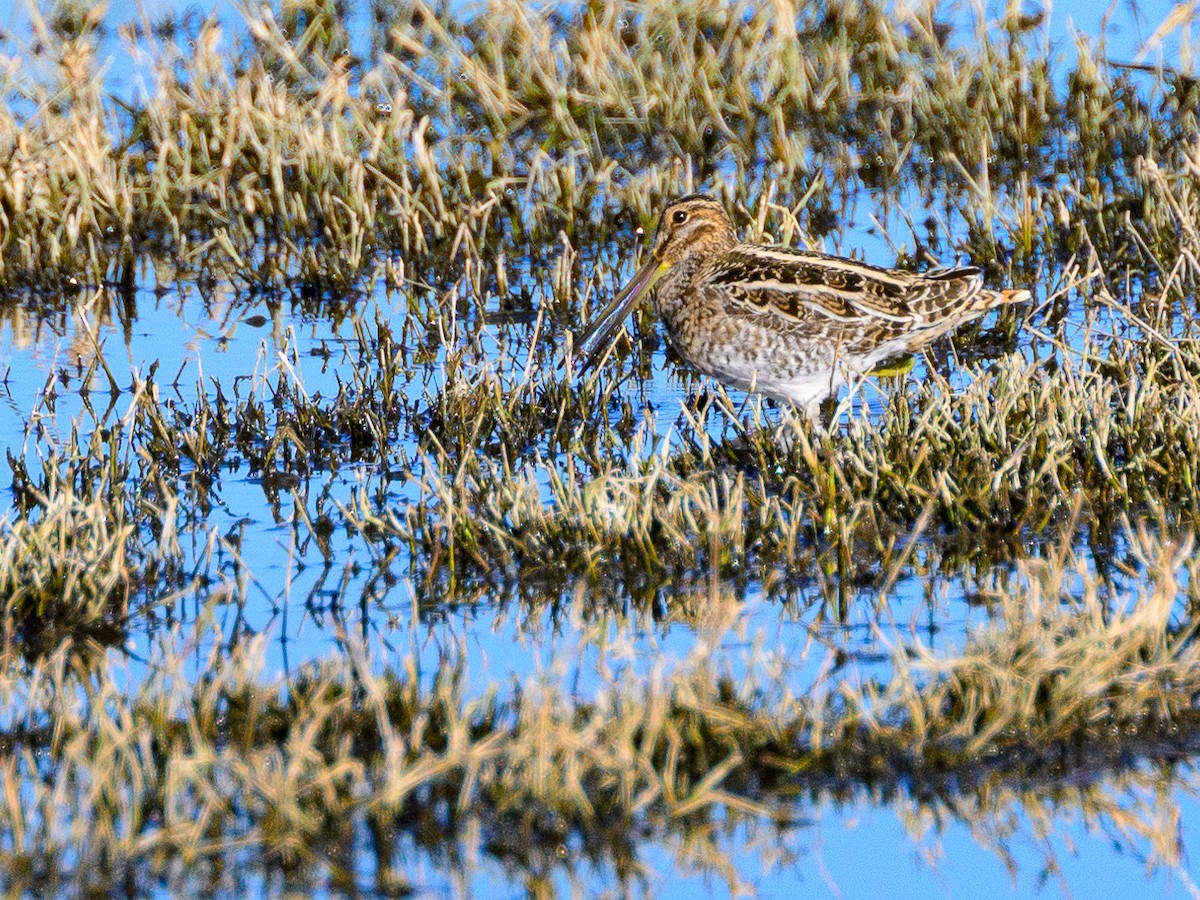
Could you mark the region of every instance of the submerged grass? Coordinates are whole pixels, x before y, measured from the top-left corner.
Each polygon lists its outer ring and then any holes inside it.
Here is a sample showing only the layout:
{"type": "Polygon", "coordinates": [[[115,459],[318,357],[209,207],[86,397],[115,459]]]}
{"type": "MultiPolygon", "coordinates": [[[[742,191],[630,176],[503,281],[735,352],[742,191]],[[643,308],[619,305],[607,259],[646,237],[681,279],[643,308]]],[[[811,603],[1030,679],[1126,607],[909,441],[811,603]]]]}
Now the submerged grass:
{"type": "Polygon", "coordinates": [[[858,3],[530,5],[496,0],[479,9],[382,0],[372,5],[368,59],[336,3],[248,9],[239,28],[193,18],[123,27],[128,52],[148,56],[155,87],[144,97],[106,97],[100,76],[104,13],[69,1],[33,15],[34,40],[0,63],[0,304],[16,344],[46,328],[76,337],[25,422],[25,448],[9,453],[15,508],[0,528],[0,779],[0,878],[9,890],[240,890],[256,878],[269,889],[420,890],[404,870],[426,856],[469,886],[479,857],[546,895],[567,879],[587,891],[592,865],[631,891],[646,877],[639,845],[652,840],[736,886],[735,829],[756,822],[795,837],[807,807],[871,799],[911,810],[911,828],[961,820],[1007,855],[1020,809],[1035,830],[1077,810],[1186,879],[1176,822],[1130,796],[1193,790],[1200,666],[1196,648],[1200,345],[1193,325],[1200,263],[1200,149],[1191,76],[1110,64],[1083,38],[1071,63],[1016,6],[997,21],[951,27],[936,7],[858,3]],[[573,385],[561,367],[573,326],[599,302],[664,197],[698,187],[719,194],[753,238],[838,246],[867,221],[908,267],[963,250],[996,281],[1033,289],[1037,302],[929,350],[922,384],[869,382],[819,424],[682,379],[688,399],[654,410],[646,388],[664,362],[647,320],[599,379],[573,385]],[[370,558],[328,605],[364,611],[409,580],[414,624],[462,604],[496,612],[514,595],[531,621],[546,609],[578,639],[537,678],[472,693],[462,657],[448,653],[431,672],[339,633],[342,651],[283,680],[264,674],[264,645],[210,625],[223,609],[244,609],[253,578],[238,539],[207,524],[234,475],[259,485],[268,514],[331,572],[347,542],[370,558]],[[245,374],[184,386],[156,369],[113,372],[101,335],[119,322],[128,342],[148,282],[214,309],[216,285],[235,285],[223,327],[255,304],[268,311],[274,339],[245,374]],[[938,652],[891,619],[900,579],[959,584],[983,610],[981,624],[938,652]],[[820,609],[799,611],[821,666],[759,648],[734,661],[720,642],[744,626],[747,597],[783,605],[809,591],[820,609]],[[645,612],[695,629],[697,650],[647,672],[622,665],[645,612]],[[873,645],[888,647],[888,663],[867,676],[819,623],[869,600],[873,645]],[[136,622],[160,648],[127,676],[110,650],[136,622]],[[286,325],[295,315],[324,319],[340,337],[304,358],[286,325]],[[568,691],[564,670],[595,661],[595,690],[568,691]],[[369,296],[381,281],[402,312],[390,319],[369,296]],[[338,375],[325,396],[305,386],[315,366],[338,375]],[[184,599],[208,603],[184,640],[184,599]],[[331,482],[351,466],[360,484],[340,495],[331,482]]]}
{"type": "Polygon", "coordinates": [[[107,644],[122,633],[134,587],[132,567],[127,559],[133,528],[123,521],[108,521],[109,506],[102,501],[88,503],[66,491],[38,498],[39,511],[33,520],[18,517],[0,530],[0,595],[4,601],[3,621],[10,627],[5,637],[9,643],[23,647],[35,656],[53,648],[67,638],[84,639],[95,636],[107,644]]]}
{"type": "Polygon", "coordinates": [[[370,535],[393,534],[407,546],[421,583],[437,583],[436,592],[456,592],[455,579],[515,576],[559,583],[578,575],[596,583],[659,585],[673,576],[715,574],[758,582],[804,574],[820,561],[833,566],[841,580],[881,582],[916,528],[926,541],[964,548],[981,565],[1000,563],[1056,537],[1066,520],[1089,531],[1097,557],[1113,555],[1126,517],[1161,516],[1179,530],[1194,531],[1200,506],[1195,465],[1200,435],[1200,395],[1189,372],[1200,361],[1182,344],[1171,358],[1154,344],[1087,339],[1081,348],[1051,362],[1012,353],[956,391],[935,375],[925,386],[891,394],[882,416],[862,407],[829,431],[785,413],[781,422],[756,400],[742,413],[724,394],[683,411],[674,428],[659,434],[651,422],[630,423],[628,443],[613,454],[606,445],[611,436],[571,434],[563,455],[552,432],[546,450],[531,441],[538,428],[579,421],[578,399],[533,388],[510,390],[495,419],[468,415],[492,391],[485,376],[479,389],[456,397],[453,438],[438,431],[421,463],[419,502],[391,506],[365,487],[346,514],[350,525],[370,535]]]}
{"type": "MultiPolygon", "coordinates": [[[[348,639],[345,654],[295,674],[284,684],[263,678],[260,640],[210,654],[197,679],[173,648],[131,687],[111,669],[89,679],[86,693],[72,689],[66,650],[55,653],[30,676],[5,656],[4,794],[24,799],[0,807],[6,888],[166,884],[173,890],[233,890],[252,873],[266,884],[399,891],[416,888],[402,873],[425,853],[461,871],[499,863],[515,867],[531,893],[546,892],[559,872],[581,877],[584,867],[599,863],[629,887],[652,875],[640,867],[638,843],[676,840],[680,857],[736,822],[763,818],[794,834],[810,805],[853,803],[866,794],[915,808],[914,822],[962,820],[1006,849],[1017,836],[994,828],[1020,805],[1035,804],[1051,820],[1076,808],[1141,851],[1151,865],[1183,869],[1173,818],[1160,809],[1129,806],[1125,796],[1173,776],[1195,786],[1176,761],[1193,753],[1199,666],[1192,626],[1176,621],[1177,597],[1194,586],[1191,542],[1169,543],[1144,532],[1130,536],[1145,565],[1145,588],[1115,597],[1063,548],[1058,558],[1020,566],[1019,589],[995,590],[995,619],[973,632],[954,659],[932,653],[913,637],[895,645],[891,680],[851,684],[831,676],[796,694],[786,669],[799,663],[760,650],[742,675],[712,655],[726,631],[718,625],[694,653],[645,677],[610,667],[623,651],[579,621],[579,646],[600,649],[594,698],[574,697],[561,686],[571,652],[516,692],[469,697],[460,668],[443,668],[431,682],[418,677],[415,659],[380,669],[367,649],[348,639]],[[370,856],[374,875],[366,877],[358,854],[370,856]],[[1047,777],[1064,783],[1048,797],[1047,777]]],[[[697,863],[716,876],[737,879],[727,856],[709,851],[697,863]]],[[[717,593],[708,602],[736,622],[736,606],[717,593]]]]}
{"type": "MultiPolygon", "coordinates": [[[[0,642],[35,662],[65,643],[82,659],[95,663],[107,647],[124,643],[130,620],[143,616],[152,621],[165,605],[200,588],[211,547],[186,547],[180,536],[181,513],[175,482],[167,483],[149,456],[140,456],[130,440],[132,416],[98,415],[94,409],[72,422],[67,434],[57,434],[54,391],[49,388],[30,418],[24,444],[6,448],[14,508],[0,523],[0,642]]],[[[146,401],[135,391],[133,411],[146,401]]]]}
{"type": "MultiPolygon", "coordinates": [[[[571,468],[532,453],[519,470],[484,453],[535,422],[582,415],[574,406],[597,398],[522,381],[470,434],[435,430],[404,472],[388,437],[453,401],[481,404],[466,386],[409,399],[389,340],[363,330],[344,352],[355,361],[391,347],[333,399],[307,393],[288,354],[213,401],[166,403],[153,381],[140,382],[122,418],[85,417],[39,470],[15,463],[33,527],[61,522],[53,485],[71,484],[97,521],[73,520],[66,545],[40,539],[47,570],[81,563],[115,526],[126,554],[95,558],[55,601],[86,600],[100,585],[145,583],[158,555],[172,556],[171,526],[204,536],[194,517],[231,465],[292,476],[290,486],[262,478],[264,494],[312,510],[298,475],[365,459],[418,494],[401,506],[364,488],[349,507],[321,501],[296,530],[353,529],[385,560],[392,542],[407,543],[418,601],[453,605],[503,576],[528,584],[527,596],[559,604],[564,592],[603,598],[599,609],[567,600],[566,616],[579,644],[551,659],[545,678],[475,696],[452,656],[429,675],[345,638],[345,653],[279,681],[262,675],[262,644],[166,634],[146,673],[127,683],[112,660],[72,671],[75,649],[14,640],[0,688],[11,692],[9,795],[33,798],[0,811],[0,832],[9,833],[8,884],[111,884],[236,891],[247,876],[276,885],[360,887],[367,858],[381,892],[412,889],[403,872],[426,854],[466,879],[481,866],[503,865],[534,894],[596,866],[629,887],[646,878],[637,849],[647,839],[677,847],[680,864],[737,879],[719,835],[738,822],[769,822],[795,836],[806,807],[881,798],[911,812],[915,834],[929,821],[962,821],[1009,854],[1013,809],[1036,807],[1050,823],[1079,809],[1159,864],[1183,871],[1173,820],[1157,808],[1129,808],[1128,794],[1194,783],[1185,762],[1195,750],[1198,678],[1193,614],[1197,606],[1191,495],[1159,468],[1189,465],[1153,448],[1194,433],[1188,381],[1155,380],[1131,393],[1065,359],[1052,376],[1016,355],[956,393],[936,377],[923,389],[897,393],[877,421],[857,414],[835,433],[786,416],[782,427],[740,420],[724,396],[680,421],[677,441],[655,445],[649,431],[614,457],[616,437],[586,437],[564,425],[571,468]],[[833,594],[866,583],[879,598],[876,639],[892,648],[886,678],[857,678],[817,629],[808,653],[830,655],[815,684],[795,680],[806,659],[782,658],[763,647],[741,662],[723,657],[721,640],[742,618],[739,577],[772,598],[789,578],[814,579],[814,568],[833,594]],[[910,565],[915,544],[973,558],[987,620],[948,655],[888,622],[888,589],[910,565]],[[618,572],[626,593],[674,582],[670,616],[696,626],[702,647],[649,676],[624,670],[610,634],[618,572]],[[596,657],[597,686],[583,697],[565,688],[565,667],[596,657]],[[133,498],[110,488],[133,481],[121,461],[153,476],[133,498]],[[1117,528],[1117,537],[1088,536],[1097,551],[1082,555],[1080,529],[1117,528]],[[690,577],[707,584],[689,612],[679,588],[690,577]],[[716,442],[703,417],[724,417],[736,434],[716,442]],[[1022,509],[1020,531],[987,518],[1022,509]],[[32,674],[14,654],[39,652],[32,674]],[[1155,529],[1121,522],[1157,514],[1155,529]],[[995,548],[985,540],[988,527],[1006,536],[995,548]],[[191,647],[218,647],[197,664],[191,647]],[[1143,431],[1158,443],[1126,442],[1143,431]]],[[[244,604],[243,568],[204,564],[192,577],[221,603],[244,604]]],[[[15,622],[40,621],[37,608],[11,606],[15,622]]],[[[5,559],[22,546],[17,529],[5,536],[5,559]]],[[[37,419],[44,446],[56,431],[48,417],[37,419]]],[[[475,385],[499,389],[487,370],[475,385]]],[[[145,595],[169,602],[161,586],[145,595]]]]}

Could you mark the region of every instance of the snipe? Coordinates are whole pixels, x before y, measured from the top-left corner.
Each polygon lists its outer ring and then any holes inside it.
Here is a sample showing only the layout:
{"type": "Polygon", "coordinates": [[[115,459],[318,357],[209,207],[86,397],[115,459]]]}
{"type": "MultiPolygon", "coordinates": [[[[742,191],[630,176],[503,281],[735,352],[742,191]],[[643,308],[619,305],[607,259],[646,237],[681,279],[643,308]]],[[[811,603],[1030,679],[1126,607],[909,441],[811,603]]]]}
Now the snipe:
{"type": "Polygon", "coordinates": [[[754,391],[813,409],[823,398],[853,377],[871,372],[885,360],[909,352],[994,307],[1030,299],[1027,290],[985,290],[977,267],[942,268],[917,274],[812,252],[739,243],[724,207],[709,197],[693,194],[673,201],[664,208],[649,258],[620,293],[587,328],[578,346],[586,369],[602,357],[624,321],[642,296],[654,288],[656,308],[678,353],[694,367],[737,389],[754,391]]]}

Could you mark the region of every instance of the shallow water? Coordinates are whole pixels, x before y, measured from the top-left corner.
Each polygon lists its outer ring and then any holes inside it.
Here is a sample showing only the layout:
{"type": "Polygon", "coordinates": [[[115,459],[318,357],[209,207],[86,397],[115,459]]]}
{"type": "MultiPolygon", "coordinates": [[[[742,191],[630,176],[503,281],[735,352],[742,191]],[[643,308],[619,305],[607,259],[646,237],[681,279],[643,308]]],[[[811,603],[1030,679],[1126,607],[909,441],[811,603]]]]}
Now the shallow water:
{"type": "MultiPolygon", "coordinates": [[[[418,604],[404,556],[376,567],[371,542],[335,529],[326,552],[294,523],[296,505],[349,503],[357,490],[382,490],[382,505],[400,507],[414,499],[414,486],[360,462],[308,474],[295,486],[278,490],[244,464],[221,473],[210,507],[190,532],[196,563],[209,532],[235,539],[244,563],[220,556],[225,575],[251,574],[246,604],[216,609],[223,642],[268,635],[267,671],[286,674],[343,650],[343,632],[363,634],[381,670],[412,653],[429,678],[445,659],[462,659],[471,692],[539,677],[561,678],[579,698],[594,694],[602,665],[645,674],[697,651],[712,631],[703,618],[704,584],[666,584],[650,604],[636,604],[619,589],[610,628],[628,640],[601,658],[595,643],[580,640],[578,614],[567,594],[563,614],[547,603],[528,608],[516,592],[484,591],[474,603],[418,604]]],[[[414,291],[387,291],[381,280],[367,294],[348,298],[256,297],[225,283],[204,291],[144,272],[125,317],[105,292],[96,305],[79,298],[54,298],[67,312],[49,315],[40,299],[24,300],[5,317],[0,336],[0,444],[33,468],[45,446],[26,437],[35,410],[45,408],[47,386],[57,377],[50,431],[65,435],[74,420],[109,403],[107,380],[99,370],[84,393],[77,373],[100,351],[119,388],[100,424],[125,414],[134,375],[157,367],[158,391],[186,409],[196,402],[197,389],[229,396],[255,374],[293,374],[309,395],[331,396],[355,379],[357,324],[384,322],[394,334],[417,335],[421,327],[405,331],[414,291]]],[[[1176,871],[1147,870],[1137,848],[1081,821],[1068,802],[1048,831],[1015,801],[999,816],[1016,831],[1009,863],[965,823],[970,817],[945,810],[941,827],[922,822],[912,803],[861,792],[844,802],[797,803],[798,824],[781,838],[765,827],[738,825],[722,838],[752,896],[877,896],[883,884],[891,896],[1025,896],[1037,890],[1081,897],[1195,894],[1176,871]]],[[[894,642],[919,642],[950,654],[989,612],[971,601],[991,572],[942,574],[923,545],[879,599],[878,588],[844,585],[841,610],[829,608],[819,575],[765,588],[761,581],[727,586],[737,600],[735,623],[710,650],[734,676],[759,663],[759,647],[787,667],[789,686],[802,693],[824,676],[834,654],[847,681],[886,676],[894,642]]],[[[527,275],[532,307],[515,311],[460,298],[469,336],[485,362],[503,356],[519,371],[539,307],[553,308],[550,287],[527,275]]],[[[652,377],[623,386],[622,396],[646,410],[651,434],[660,441],[677,438],[681,410],[694,401],[698,382],[681,374],[658,344],[648,349],[652,377]]],[[[521,880],[487,859],[457,875],[415,851],[406,874],[419,895],[517,896],[521,880]]],[[[691,872],[673,849],[651,842],[640,848],[651,896],[675,897],[727,893],[727,884],[691,872]]],[[[162,630],[158,619],[134,617],[124,651],[134,680],[180,635],[162,630]]],[[[1108,26],[1111,53],[1133,52],[1167,4],[1117,8],[1108,26]]],[[[919,361],[907,379],[921,381],[932,363],[960,387],[991,361],[986,349],[955,361],[944,344],[919,361]]],[[[824,248],[888,263],[890,248],[861,215],[824,248]]],[[[436,354],[415,365],[401,391],[415,403],[432,402],[443,383],[445,358],[436,354]]],[[[1189,769],[1163,788],[1180,807],[1179,840],[1190,850],[1197,820],[1194,774],[1189,769]]],[[[1052,37],[1066,41],[1068,18],[1087,34],[1101,12],[1093,6],[1062,4],[1053,10],[1052,37]]],[[[582,869],[575,882],[559,871],[551,883],[563,894],[613,890],[612,872],[582,869]]],[[[895,385],[867,387],[849,415],[872,415],[895,385]]],[[[116,62],[108,74],[115,90],[137,90],[137,67],[116,62]]],[[[194,622],[201,595],[180,600],[173,613],[184,623],[194,622]]],[[[415,456],[419,435],[405,434],[392,453],[415,456]]],[[[1043,353],[1034,334],[1019,337],[1020,353],[1043,353]]],[[[1120,797],[1126,786],[1100,778],[1100,789],[1120,797]]],[[[16,498],[10,486],[0,490],[0,506],[9,507],[16,498]]],[[[270,895],[277,886],[251,879],[249,888],[270,895]]],[[[369,862],[363,854],[363,883],[370,882],[369,862]]],[[[113,22],[127,14],[114,3],[113,22]]]]}
{"type": "MultiPolygon", "coordinates": [[[[611,633],[622,640],[602,657],[594,643],[580,640],[576,617],[486,593],[473,604],[417,608],[402,558],[394,564],[400,580],[389,588],[374,584],[370,545],[339,530],[331,537],[331,561],[291,526],[293,505],[320,494],[347,503],[356,487],[379,479],[372,466],[350,464],[306,477],[302,495],[283,490],[272,503],[248,467],[222,474],[211,510],[194,530],[198,549],[207,530],[236,537],[253,579],[245,606],[217,608],[224,643],[268,634],[267,671],[285,673],[342,651],[342,630],[365,636],[379,670],[395,667],[410,653],[430,680],[447,659],[463,661],[470,692],[549,676],[583,699],[595,693],[600,669],[645,674],[695,652],[711,632],[686,596],[706,588],[665,588],[658,596],[659,613],[614,614],[611,633]]],[[[796,862],[779,867],[773,845],[764,850],[737,830],[724,841],[755,896],[787,896],[798,887],[824,896],[866,896],[901,872],[897,896],[925,896],[932,891],[958,896],[1023,895],[1039,882],[1046,845],[1014,809],[1022,837],[1013,852],[1013,873],[951,814],[941,835],[912,836],[893,803],[862,795],[849,803],[801,804],[795,813],[808,824],[794,830],[796,862]]],[[[227,289],[207,307],[194,294],[156,293],[148,282],[137,293],[137,316],[125,326],[110,322],[99,330],[105,358],[122,386],[155,363],[177,383],[178,401],[186,408],[200,382],[229,392],[236,379],[279,366],[282,350],[308,392],[331,394],[354,362],[340,353],[353,338],[351,320],[380,318],[396,328],[407,314],[405,298],[381,290],[356,300],[355,313],[338,324],[285,303],[275,308],[227,289]]],[[[741,585],[735,623],[711,650],[734,677],[762,663],[760,648],[786,668],[788,682],[800,693],[826,675],[834,651],[840,677],[850,682],[887,675],[892,644],[916,641],[950,654],[962,644],[968,627],[988,620],[988,611],[963,601],[978,588],[960,574],[928,578],[923,574],[930,561],[922,550],[879,601],[875,588],[850,588],[841,622],[814,583],[764,595],[760,583],[741,585]]],[[[84,343],[77,318],[36,326],[9,323],[0,345],[0,368],[8,371],[0,424],[14,453],[51,372],[67,368],[84,343]]],[[[1144,883],[1144,862],[1108,846],[1108,838],[1070,822],[1055,826],[1049,840],[1063,856],[1061,874],[1047,879],[1052,893],[1060,883],[1075,896],[1096,896],[1090,886],[1105,884],[1105,897],[1116,884],[1182,890],[1161,870],[1144,883]]],[[[405,874],[417,888],[435,897],[464,888],[474,896],[512,896],[520,893],[488,859],[449,880],[438,865],[415,851],[405,874]]],[[[650,844],[642,848],[652,896],[724,895],[727,886],[680,869],[675,851],[650,844]]],[[[653,357],[654,379],[642,389],[660,435],[671,431],[689,392],[659,351],[653,357]]],[[[125,650],[135,681],[143,663],[170,654],[180,635],[135,615],[125,650]]],[[[54,401],[59,429],[83,412],[83,396],[73,381],[54,401]]],[[[590,893],[608,883],[612,873],[591,875],[557,876],[561,891],[590,893]]],[[[506,348],[521,341],[529,325],[483,325],[506,348]]],[[[390,482],[386,502],[400,505],[411,499],[401,482],[390,482]]],[[[184,623],[193,620],[197,608],[184,599],[173,612],[184,623]]],[[[107,400],[104,380],[98,379],[88,397],[94,407],[107,400]]],[[[1196,810],[1189,791],[1175,795],[1187,816],[1196,810]]],[[[114,417],[128,404],[128,391],[114,399],[114,417]]],[[[22,451],[32,463],[39,447],[28,441],[22,451]]],[[[923,377],[922,363],[907,377],[923,377]]]]}

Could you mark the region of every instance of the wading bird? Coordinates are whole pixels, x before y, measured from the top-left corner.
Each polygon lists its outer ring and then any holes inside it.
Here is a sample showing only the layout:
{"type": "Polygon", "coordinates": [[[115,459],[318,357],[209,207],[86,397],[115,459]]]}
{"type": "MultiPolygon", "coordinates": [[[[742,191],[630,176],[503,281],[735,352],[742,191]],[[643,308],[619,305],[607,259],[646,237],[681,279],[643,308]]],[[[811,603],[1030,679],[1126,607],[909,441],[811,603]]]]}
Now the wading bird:
{"type": "Polygon", "coordinates": [[[851,379],[871,372],[887,359],[908,353],[996,306],[1030,299],[1027,290],[986,290],[975,267],[943,268],[920,273],[884,268],[814,252],[739,243],[725,209],[709,196],[691,195],[670,202],[662,213],[649,259],[585,331],[578,345],[585,369],[604,357],[623,323],[641,297],[654,290],[656,308],[679,355],[697,369],[730,386],[789,401],[814,414],[822,399],[851,379]]]}

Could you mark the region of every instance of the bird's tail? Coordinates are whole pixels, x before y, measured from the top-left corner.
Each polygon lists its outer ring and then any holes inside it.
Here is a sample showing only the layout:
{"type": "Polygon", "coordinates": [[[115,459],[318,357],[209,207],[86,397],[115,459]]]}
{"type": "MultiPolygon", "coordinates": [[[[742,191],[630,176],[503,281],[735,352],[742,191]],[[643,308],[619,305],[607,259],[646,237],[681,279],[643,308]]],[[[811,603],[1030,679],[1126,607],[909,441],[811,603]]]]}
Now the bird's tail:
{"type": "Polygon", "coordinates": [[[1020,289],[1007,289],[994,292],[1000,304],[1009,304],[1025,302],[1032,299],[1032,295],[1028,290],[1020,289]]]}
{"type": "Polygon", "coordinates": [[[1015,289],[994,290],[990,289],[981,289],[976,294],[972,302],[967,306],[972,316],[1000,306],[1025,302],[1033,298],[1029,290],[1015,289]]]}

